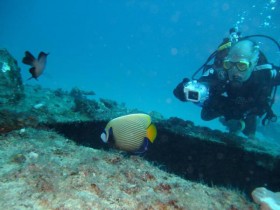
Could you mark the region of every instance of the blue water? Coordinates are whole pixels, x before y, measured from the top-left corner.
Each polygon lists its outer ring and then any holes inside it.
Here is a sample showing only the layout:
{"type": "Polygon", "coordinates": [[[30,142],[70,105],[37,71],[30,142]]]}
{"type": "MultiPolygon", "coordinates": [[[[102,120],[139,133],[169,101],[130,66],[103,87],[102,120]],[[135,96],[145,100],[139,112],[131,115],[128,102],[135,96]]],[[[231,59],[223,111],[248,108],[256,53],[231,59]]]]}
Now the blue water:
{"type": "MultiPolygon", "coordinates": [[[[85,90],[92,90],[96,92],[95,98],[109,98],[125,104],[130,108],[137,108],[146,112],[157,111],[167,117],[176,116],[205,125],[220,128],[220,124],[200,121],[200,108],[192,104],[183,103],[175,99],[171,91],[183,77],[190,77],[195,70],[205,61],[210,54],[228,34],[229,28],[237,25],[243,35],[262,34],[273,36],[276,40],[280,42],[280,8],[279,1],[257,0],[240,1],[232,0],[225,1],[219,0],[207,1],[203,0],[189,1],[179,0],[175,1],[159,0],[154,1],[146,0],[141,1],[127,0],[91,0],[68,1],[50,0],[46,1],[38,0],[0,0],[0,47],[6,48],[19,62],[25,84],[39,84],[44,87],[59,88],[69,90],[73,87],[78,87],[85,90]],[[38,81],[32,80],[26,81],[30,76],[28,71],[29,67],[20,62],[26,49],[37,55],[40,51],[49,52],[48,62],[45,72],[38,81]]],[[[275,46],[268,41],[267,45],[263,44],[263,48],[272,63],[280,65],[280,55],[275,46]]],[[[266,43],[263,39],[258,41],[266,43]]]]}

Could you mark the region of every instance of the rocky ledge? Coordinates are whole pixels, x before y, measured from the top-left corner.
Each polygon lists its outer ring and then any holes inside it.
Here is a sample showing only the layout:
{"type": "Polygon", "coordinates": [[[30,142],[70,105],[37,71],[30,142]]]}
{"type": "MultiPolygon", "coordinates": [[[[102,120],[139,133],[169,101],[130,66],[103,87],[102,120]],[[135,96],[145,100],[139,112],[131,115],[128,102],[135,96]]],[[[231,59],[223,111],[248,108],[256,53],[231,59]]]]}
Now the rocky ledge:
{"type": "MultiPolygon", "coordinates": [[[[75,87],[70,91],[65,91],[61,89],[53,90],[40,87],[20,84],[20,92],[11,100],[0,101],[0,141],[1,165],[0,172],[2,178],[0,182],[1,196],[0,200],[1,206],[10,209],[72,209],[82,208],[135,209],[252,209],[257,207],[249,201],[251,192],[258,187],[266,187],[271,190],[279,190],[280,184],[280,148],[276,145],[259,141],[250,141],[241,137],[232,135],[205,127],[195,126],[193,122],[175,118],[166,119],[159,113],[155,112],[149,113],[158,130],[158,137],[142,157],[124,154],[109,148],[101,142],[100,135],[108,121],[113,118],[131,113],[138,113],[143,111],[135,109],[127,109],[124,105],[108,99],[96,99],[94,91],[85,91],[75,87]],[[224,187],[235,189],[229,190],[224,187]]],[[[10,91],[5,97],[11,97],[10,91]]],[[[7,87],[3,84],[2,89],[7,87]]]]}

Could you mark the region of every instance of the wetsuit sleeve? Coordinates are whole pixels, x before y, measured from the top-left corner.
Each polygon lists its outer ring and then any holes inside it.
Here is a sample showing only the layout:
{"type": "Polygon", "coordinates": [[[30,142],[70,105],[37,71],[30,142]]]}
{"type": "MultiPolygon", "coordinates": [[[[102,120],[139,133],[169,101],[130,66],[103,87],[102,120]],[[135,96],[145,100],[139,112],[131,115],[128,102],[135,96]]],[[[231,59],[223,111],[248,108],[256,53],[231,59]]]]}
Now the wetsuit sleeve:
{"type": "Polygon", "coordinates": [[[185,95],[184,90],[184,86],[187,82],[191,81],[187,78],[185,78],[182,80],[183,81],[179,83],[173,91],[173,93],[177,99],[178,98],[181,101],[187,101],[185,95]]]}
{"type": "Polygon", "coordinates": [[[218,79],[216,71],[211,67],[202,75],[202,77],[198,79],[198,83],[199,82],[206,85],[209,89],[210,93],[210,97],[212,95],[221,95],[223,91],[221,91],[221,87],[220,87],[222,83],[218,79]]]}

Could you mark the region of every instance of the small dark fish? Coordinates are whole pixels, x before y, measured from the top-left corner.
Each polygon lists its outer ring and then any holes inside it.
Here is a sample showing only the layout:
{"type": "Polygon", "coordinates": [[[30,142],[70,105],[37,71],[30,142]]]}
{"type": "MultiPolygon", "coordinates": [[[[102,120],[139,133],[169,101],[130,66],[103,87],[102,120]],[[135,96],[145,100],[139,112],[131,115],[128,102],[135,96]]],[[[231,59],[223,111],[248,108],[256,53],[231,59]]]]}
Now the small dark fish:
{"type": "Polygon", "coordinates": [[[27,80],[29,80],[33,78],[37,80],[37,79],[43,72],[46,66],[47,58],[47,57],[49,53],[40,52],[37,59],[28,51],[25,52],[25,56],[22,60],[22,61],[24,64],[32,66],[29,70],[32,76],[27,80]]]}

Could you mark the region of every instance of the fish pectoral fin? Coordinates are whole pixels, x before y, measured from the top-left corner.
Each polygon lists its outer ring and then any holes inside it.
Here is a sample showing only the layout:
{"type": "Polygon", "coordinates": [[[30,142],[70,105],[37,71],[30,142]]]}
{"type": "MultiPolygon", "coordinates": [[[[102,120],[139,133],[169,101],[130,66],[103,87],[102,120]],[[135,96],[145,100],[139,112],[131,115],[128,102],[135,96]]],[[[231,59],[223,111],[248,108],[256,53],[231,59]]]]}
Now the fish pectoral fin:
{"type": "Polygon", "coordinates": [[[137,155],[145,153],[148,149],[149,141],[149,139],[145,137],[143,143],[139,149],[133,152],[135,154],[139,154],[137,155]]]}
{"type": "Polygon", "coordinates": [[[34,56],[28,51],[26,51],[25,54],[25,56],[22,60],[23,63],[29,65],[33,65],[34,61],[36,60],[34,56]]]}
{"type": "Polygon", "coordinates": [[[154,124],[150,124],[148,128],[147,129],[147,136],[146,136],[151,143],[153,143],[157,135],[157,130],[155,125],[154,124]]]}
{"type": "Polygon", "coordinates": [[[33,67],[29,69],[29,71],[32,75],[33,77],[35,74],[35,69],[36,71],[35,67],[33,67]]]}
{"type": "Polygon", "coordinates": [[[30,72],[32,76],[27,80],[29,80],[33,78],[37,80],[36,72],[36,68],[34,67],[33,67],[29,69],[29,73],[30,72]]]}

